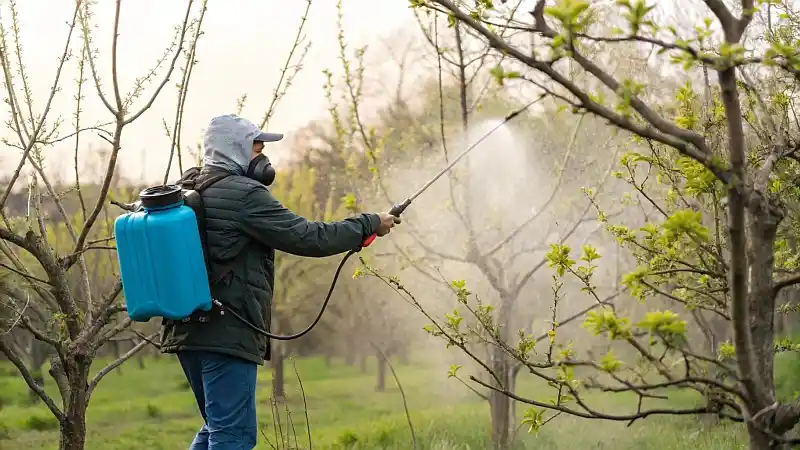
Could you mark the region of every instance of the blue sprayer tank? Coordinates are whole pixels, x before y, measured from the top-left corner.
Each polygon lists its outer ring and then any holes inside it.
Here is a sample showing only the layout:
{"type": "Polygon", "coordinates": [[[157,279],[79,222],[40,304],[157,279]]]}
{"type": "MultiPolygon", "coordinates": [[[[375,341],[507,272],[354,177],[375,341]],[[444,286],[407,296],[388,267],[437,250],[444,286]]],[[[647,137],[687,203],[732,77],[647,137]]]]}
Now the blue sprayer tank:
{"type": "Polygon", "coordinates": [[[180,187],[173,185],[164,185],[144,189],[139,196],[142,208],[119,216],[115,222],[115,233],[117,252],[128,316],[134,321],[145,322],[156,316],[179,321],[197,310],[210,311],[212,303],[205,260],[195,213],[184,201],[184,193],[180,187]]]}

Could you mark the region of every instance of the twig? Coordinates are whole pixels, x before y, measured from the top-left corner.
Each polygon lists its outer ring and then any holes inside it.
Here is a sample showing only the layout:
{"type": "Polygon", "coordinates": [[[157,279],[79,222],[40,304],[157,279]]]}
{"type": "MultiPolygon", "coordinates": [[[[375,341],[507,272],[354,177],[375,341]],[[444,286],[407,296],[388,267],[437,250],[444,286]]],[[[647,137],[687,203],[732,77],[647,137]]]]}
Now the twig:
{"type": "Polygon", "coordinates": [[[301,54],[293,72],[287,78],[286,76],[295,53],[299,45],[303,41],[302,32],[307,21],[312,1],[306,0],[306,7],[304,12],[301,17],[293,43],[283,67],[280,71],[281,74],[273,94],[271,102],[260,124],[260,128],[265,128],[268,124],[279,102],[285,94],[290,86],[294,78],[300,70],[306,54],[310,46],[310,43],[306,45],[301,54]],[[286,79],[285,87],[283,86],[285,77],[286,79]]]}
{"type": "MultiPolygon", "coordinates": [[[[4,206],[12,190],[14,185],[20,174],[26,160],[30,159],[30,153],[36,144],[36,140],[43,128],[54,98],[59,89],[59,83],[62,70],[68,58],[72,34],[76,24],[81,2],[76,2],[75,9],[63,52],[56,70],[56,75],[47,100],[36,127],[33,131],[17,166],[0,200],[0,209],[4,206]]],[[[17,118],[17,112],[16,97],[13,91],[13,86],[4,47],[1,58],[6,86],[9,91],[9,100],[13,116],[17,118]]],[[[22,144],[24,140],[20,132],[18,133],[22,144]]],[[[19,125],[16,130],[19,131],[19,125]]]]}
{"type": "Polygon", "coordinates": [[[86,394],[87,402],[93,391],[101,380],[102,378],[132,357],[148,344],[150,340],[154,339],[159,334],[156,332],[149,335],[147,339],[140,342],[119,358],[111,363],[95,375],[87,386],[86,394]]]}
{"type": "Polygon", "coordinates": [[[7,359],[14,364],[29,387],[33,391],[40,397],[49,409],[59,421],[63,420],[64,416],[53,400],[35,380],[19,356],[0,338],[0,352],[6,355],[7,359]]]}
{"type": "Polygon", "coordinates": [[[371,341],[370,340],[370,345],[378,352],[389,367],[395,381],[398,387],[403,403],[405,413],[408,423],[411,435],[413,447],[414,449],[418,448],[416,436],[410,414],[406,397],[402,386],[398,376],[390,360],[382,349],[378,345],[371,341]]]}
{"type": "MultiPolygon", "coordinates": [[[[716,411],[711,410],[707,407],[686,409],[656,409],[646,410],[632,414],[618,415],[607,414],[589,409],[585,412],[580,411],[560,405],[555,405],[551,403],[541,402],[534,400],[521,397],[505,389],[495,387],[478,379],[474,376],[470,376],[470,380],[482,386],[497,392],[514,400],[549,410],[560,411],[564,413],[586,419],[592,419],[620,421],[629,421],[654,415],[695,415],[711,413],[716,414],[716,411]]],[[[581,402],[577,397],[576,401],[581,402]]]]}
{"type": "MultiPolygon", "coordinates": [[[[169,79],[173,71],[181,51],[176,51],[166,75],[149,100],[139,111],[126,118],[124,116],[124,111],[116,110],[105,100],[107,107],[115,115],[116,123],[111,153],[106,172],[97,201],[89,216],[84,222],[83,227],[71,254],[76,254],[81,250],[96,220],[103,208],[103,203],[107,197],[111,182],[115,171],[116,161],[120,148],[121,135],[123,127],[133,122],[150,108],[169,79]]],[[[186,10],[179,38],[179,48],[183,46],[187,30],[187,26],[191,12],[193,0],[189,0],[186,10]]],[[[66,258],[64,266],[68,268],[75,262],[76,258],[66,258]]],[[[117,30],[115,26],[114,42],[112,42],[112,48],[116,48],[117,30]]],[[[97,88],[101,98],[105,99],[99,86],[97,88]]],[[[90,64],[96,79],[94,63],[90,64]]],[[[119,10],[118,4],[115,24],[118,20],[119,10]]],[[[116,76],[112,83],[116,86],[116,76]]],[[[88,23],[84,23],[84,28],[88,27],[88,23]]],[[[88,52],[88,42],[88,38],[86,44],[88,52]]],[[[114,96],[118,97],[116,91],[114,96]]]]}
{"type": "Polygon", "coordinates": [[[298,381],[304,407],[304,411],[306,422],[306,426],[309,446],[309,450],[312,450],[312,442],[308,409],[307,401],[303,385],[297,368],[295,359],[292,356],[291,361],[292,365],[298,381]]]}
{"type": "Polygon", "coordinates": [[[202,34],[202,26],[204,17],[207,10],[207,0],[203,0],[199,17],[197,21],[197,27],[186,58],[186,64],[183,70],[183,75],[180,85],[179,83],[178,104],[176,107],[175,122],[173,128],[171,139],[170,154],[164,176],[163,180],[163,184],[167,183],[168,178],[174,154],[177,150],[179,172],[183,172],[181,152],[180,151],[180,141],[182,130],[184,108],[193,69],[196,63],[195,55],[199,39],[202,34]]]}
{"type": "Polygon", "coordinates": [[[30,304],[30,293],[26,291],[27,297],[26,302],[22,309],[16,311],[18,315],[17,317],[7,330],[0,335],[0,340],[4,336],[11,332],[16,326],[24,317],[25,312],[30,304]]]}
{"type": "Polygon", "coordinates": [[[48,281],[34,276],[29,274],[24,273],[4,263],[0,262],[0,266],[25,278],[34,281],[52,286],[52,284],[48,281]]]}

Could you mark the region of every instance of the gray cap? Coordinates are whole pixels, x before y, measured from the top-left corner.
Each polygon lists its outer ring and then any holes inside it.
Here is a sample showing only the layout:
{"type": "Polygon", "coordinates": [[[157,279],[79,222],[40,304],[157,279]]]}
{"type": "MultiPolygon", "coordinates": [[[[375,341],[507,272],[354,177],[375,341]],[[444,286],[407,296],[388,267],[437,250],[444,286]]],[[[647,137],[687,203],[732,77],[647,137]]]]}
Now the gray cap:
{"type": "Polygon", "coordinates": [[[262,131],[252,140],[263,142],[274,142],[282,140],[284,134],[266,132],[262,131]]]}

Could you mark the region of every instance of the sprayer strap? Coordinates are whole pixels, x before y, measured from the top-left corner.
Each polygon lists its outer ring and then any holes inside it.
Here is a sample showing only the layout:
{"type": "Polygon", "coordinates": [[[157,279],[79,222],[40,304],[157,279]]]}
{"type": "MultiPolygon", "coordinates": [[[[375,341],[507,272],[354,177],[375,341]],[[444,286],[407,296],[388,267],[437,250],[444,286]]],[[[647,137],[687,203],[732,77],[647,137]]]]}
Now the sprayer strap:
{"type": "MultiPolygon", "coordinates": [[[[192,189],[201,194],[206,189],[232,174],[225,172],[219,172],[197,184],[196,176],[184,181],[184,183],[190,184],[192,189]]],[[[228,263],[218,267],[214,271],[209,270],[209,276],[210,286],[213,286],[222,280],[233,268],[235,259],[239,255],[235,255],[228,263]]],[[[206,246],[206,237],[205,218],[203,217],[201,226],[203,235],[202,237],[203,245],[206,246]]],[[[207,265],[210,265],[210,255],[208,257],[207,265]]],[[[209,251],[206,247],[205,252],[209,251]]]]}

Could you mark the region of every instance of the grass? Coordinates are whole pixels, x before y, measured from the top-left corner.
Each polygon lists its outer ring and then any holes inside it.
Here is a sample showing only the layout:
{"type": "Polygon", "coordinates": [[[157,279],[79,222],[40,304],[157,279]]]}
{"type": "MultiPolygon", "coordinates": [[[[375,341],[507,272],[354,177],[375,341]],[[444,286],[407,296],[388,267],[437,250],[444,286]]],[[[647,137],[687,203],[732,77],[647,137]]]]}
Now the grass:
{"type": "MultiPolygon", "coordinates": [[[[99,385],[89,405],[87,449],[120,450],[138,449],[167,450],[187,448],[201,422],[193,397],[173,356],[147,360],[144,370],[133,363],[123,366],[122,374],[111,373],[99,385]]],[[[365,374],[338,361],[328,368],[321,358],[297,360],[297,368],[305,390],[314,449],[368,449],[407,450],[413,447],[399,391],[388,374],[386,392],[375,393],[374,361],[365,374]]],[[[548,423],[536,436],[521,428],[517,449],[596,449],[632,450],[647,449],[676,450],[690,448],[698,450],[744,449],[746,440],[741,427],[735,424],[705,425],[695,417],[655,417],[638,421],[628,427],[624,423],[579,419],[561,416],[548,423]]],[[[430,450],[474,450],[490,448],[488,406],[454,380],[446,380],[446,373],[409,365],[395,365],[405,390],[420,448],[430,450]]],[[[0,449],[52,450],[57,448],[58,425],[43,404],[28,405],[24,382],[8,366],[0,366],[0,449]]],[[[279,406],[282,431],[294,427],[299,448],[307,448],[306,420],[298,383],[291,365],[287,365],[287,403],[279,406]],[[287,416],[287,407],[291,418],[291,426],[287,416]]],[[[266,438],[275,443],[271,397],[271,370],[260,371],[258,388],[259,417],[262,433],[258,449],[272,449],[266,438]]],[[[598,394],[591,397],[592,404],[608,411],[631,405],[632,398],[598,394]]],[[[543,386],[529,384],[521,377],[519,392],[541,399],[543,386]]],[[[52,382],[46,391],[57,397],[52,382]]],[[[517,412],[520,418],[525,407],[520,405],[517,412]]],[[[695,400],[686,398],[679,401],[690,402],[695,400]]]]}

